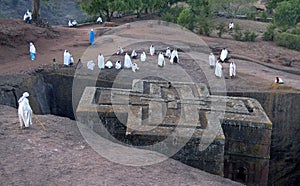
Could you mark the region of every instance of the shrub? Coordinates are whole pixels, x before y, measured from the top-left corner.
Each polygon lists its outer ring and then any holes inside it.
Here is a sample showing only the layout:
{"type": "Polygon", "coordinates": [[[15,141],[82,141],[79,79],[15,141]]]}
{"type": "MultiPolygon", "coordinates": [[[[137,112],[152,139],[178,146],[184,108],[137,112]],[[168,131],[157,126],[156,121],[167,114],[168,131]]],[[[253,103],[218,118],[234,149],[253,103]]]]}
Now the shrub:
{"type": "Polygon", "coordinates": [[[253,31],[250,35],[250,41],[254,42],[255,41],[257,36],[259,36],[254,32],[253,31]]]}
{"type": "Polygon", "coordinates": [[[276,44],[280,46],[287,47],[285,48],[293,49],[299,51],[300,51],[300,35],[290,34],[292,33],[282,32],[284,33],[279,33],[275,35],[274,39],[276,44]]]}
{"type": "Polygon", "coordinates": [[[195,20],[194,16],[189,8],[185,8],[187,9],[182,10],[177,19],[177,23],[182,26],[185,27],[190,30],[193,31],[195,27],[195,20]]]}
{"type": "Polygon", "coordinates": [[[223,22],[221,22],[218,26],[217,28],[218,32],[218,36],[221,38],[223,34],[226,30],[225,26],[226,28],[226,24],[223,22]]]}
{"type": "Polygon", "coordinates": [[[248,30],[247,30],[244,32],[243,41],[250,41],[251,40],[250,36],[251,38],[251,32],[248,30]]]}
{"type": "Polygon", "coordinates": [[[272,24],[271,23],[268,27],[266,32],[264,32],[263,36],[263,40],[268,41],[273,41],[274,37],[274,31],[276,27],[272,24]]]}

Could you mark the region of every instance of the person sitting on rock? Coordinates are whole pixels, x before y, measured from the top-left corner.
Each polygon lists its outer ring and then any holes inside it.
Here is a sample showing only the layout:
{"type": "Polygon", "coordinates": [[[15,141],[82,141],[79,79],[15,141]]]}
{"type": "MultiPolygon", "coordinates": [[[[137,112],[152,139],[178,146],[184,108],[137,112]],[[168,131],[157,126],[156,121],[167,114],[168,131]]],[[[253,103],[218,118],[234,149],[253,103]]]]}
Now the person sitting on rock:
{"type": "Polygon", "coordinates": [[[133,63],[132,66],[132,71],[135,72],[137,71],[135,70],[139,70],[139,68],[136,63],[133,63]]]}
{"type": "Polygon", "coordinates": [[[32,13],[28,10],[27,10],[23,17],[24,21],[29,24],[33,23],[32,22],[32,13]]]}
{"type": "Polygon", "coordinates": [[[176,63],[180,62],[179,61],[179,58],[178,54],[177,49],[174,49],[171,54],[170,64],[171,62],[171,64],[176,63]]]}
{"type": "Polygon", "coordinates": [[[279,77],[275,77],[275,83],[280,84],[284,84],[283,80],[279,77]]]}
{"type": "Polygon", "coordinates": [[[101,24],[103,23],[103,21],[101,17],[99,16],[96,21],[96,23],[101,24]]]}
{"type": "Polygon", "coordinates": [[[76,20],[74,19],[75,20],[70,21],[72,20],[69,20],[68,25],[70,27],[76,27],[77,25],[78,24],[76,20]]]}
{"type": "Polygon", "coordinates": [[[138,55],[136,51],[134,49],[131,54],[131,58],[133,59],[137,59],[138,55]]]}
{"type": "Polygon", "coordinates": [[[225,48],[223,48],[221,52],[220,57],[221,62],[226,62],[224,61],[228,59],[228,50],[225,48]]]}
{"type": "Polygon", "coordinates": [[[122,68],[121,63],[121,61],[119,59],[115,64],[115,68],[118,70],[122,68]]]}
{"type": "Polygon", "coordinates": [[[121,55],[125,52],[124,51],[122,47],[118,47],[118,49],[116,53],[117,55],[121,55]]]}
{"type": "Polygon", "coordinates": [[[231,21],[228,26],[229,30],[230,31],[234,29],[234,23],[231,21]]]}
{"type": "Polygon", "coordinates": [[[114,66],[113,65],[111,61],[107,61],[105,65],[105,67],[110,69],[114,66]]]}

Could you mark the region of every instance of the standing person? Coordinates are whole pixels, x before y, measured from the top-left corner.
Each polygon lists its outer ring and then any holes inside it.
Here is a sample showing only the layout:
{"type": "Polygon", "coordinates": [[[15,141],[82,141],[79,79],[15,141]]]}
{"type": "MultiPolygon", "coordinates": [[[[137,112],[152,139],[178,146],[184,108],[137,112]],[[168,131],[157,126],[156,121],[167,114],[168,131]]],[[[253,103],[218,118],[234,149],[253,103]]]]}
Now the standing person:
{"type": "Polygon", "coordinates": [[[235,77],[236,75],[236,63],[235,65],[234,61],[231,61],[229,68],[229,74],[231,78],[235,77]]]}
{"type": "Polygon", "coordinates": [[[211,69],[212,67],[212,70],[215,66],[215,57],[213,53],[210,53],[209,58],[209,63],[211,69]]]}
{"type": "Polygon", "coordinates": [[[129,57],[128,53],[125,54],[124,63],[124,68],[132,68],[132,62],[130,56],[129,57]]]}
{"type": "Polygon", "coordinates": [[[100,53],[98,56],[98,65],[99,69],[104,69],[105,68],[105,64],[103,55],[100,53]]]}
{"type": "Polygon", "coordinates": [[[155,53],[155,48],[152,44],[150,47],[150,54],[152,57],[155,53]]]}
{"type": "Polygon", "coordinates": [[[167,58],[171,58],[171,51],[169,47],[167,47],[165,55],[167,58]]]}
{"type": "Polygon", "coordinates": [[[228,26],[228,27],[230,31],[234,29],[234,23],[231,21],[228,26]]]}
{"type": "Polygon", "coordinates": [[[30,56],[31,60],[35,60],[36,53],[36,49],[33,43],[31,41],[30,43],[30,56]]]}
{"type": "Polygon", "coordinates": [[[146,60],[146,53],[144,51],[141,55],[141,57],[140,57],[142,62],[145,62],[146,60]]]}
{"type": "Polygon", "coordinates": [[[64,66],[69,66],[71,61],[71,55],[68,50],[65,50],[64,53],[64,66]]]}
{"type": "Polygon", "coordinates": [[[222,62],[226,62],[225,61],[228,57],[228,50],[225,48],[223,48],[220,55],[220,59],[222,62]]]}
{"type": "Polygon", "coordinates": [[[222,66],[219,61],[219,59],[216,63],[215,70],[215,75],[220,78],[222,77],[222,66]]]}
{"type": "Polygon", "coordinates": [[[32,124],[32,110],[30,106],[29,101],[27,98],[29,95],[29,93],[28,92],[24,92],[22,96],[18,101],[19,105],[18,110],[18,115],[20,123],[20,128],[22,129],[23,127],[28,128],[30,124],[31,126],[32,124]]]}
{"type": "Polygon", "coordinates": [[[161,52],[158,56],[158,66],[160,67],[164,67],[165,65],[165,61],[164,57],[162,53],[161,52]]]}
{"type": "Polygon", "coordinates": [[[90,44],[93,45],[94,45],[94,42],[95,34],[93,29],[91,29],[90,32],[90,44]]]}
{"type": "Polygon", "coordinates": [[[176,63],[180,62],[179,61],[179,58],[178,54],[177,49],[174,49],[171,54],[170,64],[171,62],[171,64],[176,63]]]}

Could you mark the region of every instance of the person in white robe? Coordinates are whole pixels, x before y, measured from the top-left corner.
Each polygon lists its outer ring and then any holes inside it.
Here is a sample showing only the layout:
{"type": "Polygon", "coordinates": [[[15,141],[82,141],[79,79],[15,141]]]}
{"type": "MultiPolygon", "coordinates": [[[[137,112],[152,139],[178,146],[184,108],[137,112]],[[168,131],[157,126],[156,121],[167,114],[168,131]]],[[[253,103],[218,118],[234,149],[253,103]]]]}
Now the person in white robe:
{"type": "Polygon", "coordinates": [[[225,48],[223,48],[221,52],[220,59],[223,63],[227,58],[228,56],[228,50],[225,48]]]}
{"type": "Polygon", "coordinates": [[[135,70],[139,70],[139,68],[136,63],[133,63],[132,67],[132,71],[135,72],[137,71],[135,70]]]}
{"type": "Polygon", "coordinates": [[[28,10],[27,10],[23,17],[23,20],[27,23],[31,24],[32,22],[32,13],[28,10]]]}
{"type": "Polygon", "coordinates": [[[117,62],[116,60],[115,67],[117,70],[118,70],[122,68],[121,63],[122,62],[118,60],[117,62]]]}
{"type": "Polygon", "coordinates": [[[231,61],[229,68],[229,76],[232,78],[236,76],[236,63],[235,65],[234,61],[231,61]]]}
{"type": "Polygon", "coordinates": [[[179,61],[179,58],[178,54],[177,49],[174,49],[171,54],[170,64],[171,62],[171,64],[176,63],[180,62],[179,61]]]}
{"type": "Polygon", "coordinates": [[[125,54],[124,63],[124,68],[132,68],[132,62],[130,56],[129,57],[128,53],[125,54]]]}
{"type": "Polygon", "coordinates": [[[117,55],[121,55],[125,52],[124,51],[122,47],[118,47],[118,49],[116,53],[117,55]]]}
{"type": "Polygon", "coordinates": [[[19,106],[18,107],[18,115],[20,123],[20,128],[22,129],[23,127],[28,128],[31,124],[32,126],[32,110],[29,103],[29,100],[26,98],[29,97],[29,93],[28,92],[24,92],[22,96],[18,101],[19,106]]]}
{"type": "Polygon", "coordinates": [[[144,62],[146,61],[146,53],[144,51],[141,55],[141,61],[144,62]]]}
{"type": "Polygon", "coordinates": [[[234,26],[234,23],[231,21],[228,26],[228,27],[230,31],[233,30],[234,26]]]}
{"type": "Polygon", "coordinates": [[[171,51],[169,47],[167,47],[165,55],[167,58],[171,58],[171,51]]]}
{"type": "Polygon", "coordinates": [[[152,44],[150,47],[150,54],[152,57],[155,53],[155,48],[152,44]]]}
{"type": "Polygon", "coordinates": [[[282,84],[284,84],[284,80],[283,82],[282,78],[278,77],[275,78],[275,83],[282,84]]]}
{"type": "Polygon", "coordinates": [[[64,66],[69,66],[71,63],[71,55],[68,50],[65,50],[64,55],[64,66]]]}
{"type": "Polygon", "coordinates": [[[158,66],[160,67],[164,67],[165,65],[165,61],[164,57],[162,53],[161,52],[158,56],[158,66]]]}
{"type": "Polygon", "coordinates": [[[215,70],[215,75],[220,78],[222,77],[222,66],[220,62],[219,63],[219,59],[216,63],[215,70]]]}
{"type": "Polygon", "coordinates": [[[211,69],[212,67],[212,70],[215,66],[215,57],[213,53],[210,53],[209,58],[209,63],[211,69]]]}
{"type": "Polygon", "coordinates": [[[133,59],[137,59],[138,55],[136,51],[134,49],[131,54],[131,58],[133,59]]]}
{"type": "Polygon", "coordinates": [[[93,71],[95,66],[95,62],[94,64],[93,60],[91,60],[87,62],[87,67],[88,69],[93,71]]]}
{"type": "Polygon", "coordinates": [[[107,61],[105,64],[105,67],[111,69],[113,67],[113,63],[111,61],[107,61]]]}
{"type": "Polygon", "coordinates": [[[96,21],[96,23],[101,24],[103,23],[103,21],[101,17],[99,16],[96,21]]]}
{"type": "Polygon", "coordinates": [[[105,67],[104,56],[100,53],[98,56],[98,65],[99,69],[104,69],[105,67]]]}
{"type": "Polygon", "coordinates": [[[36,49],[33,43],[31,41],[30,43],[30,56],[31,60],[35,60],[36,53],[36,49]]]}

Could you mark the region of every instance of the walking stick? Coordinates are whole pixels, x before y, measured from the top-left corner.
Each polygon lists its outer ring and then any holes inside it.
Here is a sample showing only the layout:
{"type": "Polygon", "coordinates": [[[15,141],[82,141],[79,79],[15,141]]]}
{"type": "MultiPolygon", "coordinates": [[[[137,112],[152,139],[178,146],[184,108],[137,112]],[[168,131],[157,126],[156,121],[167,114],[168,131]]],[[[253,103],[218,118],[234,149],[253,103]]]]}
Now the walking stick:
{"type": "Polygon", "coordinates": [[[45,126],[43,124],[37,117],[35,114],[33,114],[35,118],[41,126],[43,129],[44,130],[46,130],[45,126]]]}

